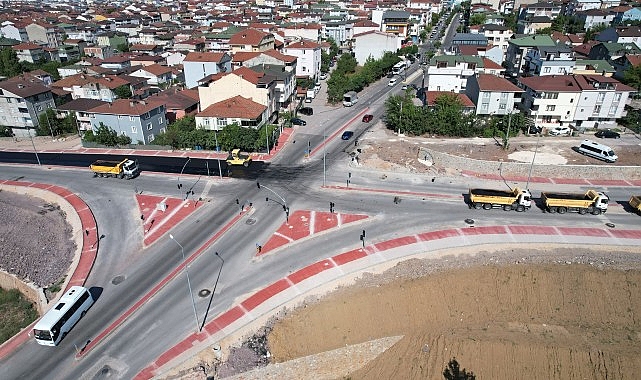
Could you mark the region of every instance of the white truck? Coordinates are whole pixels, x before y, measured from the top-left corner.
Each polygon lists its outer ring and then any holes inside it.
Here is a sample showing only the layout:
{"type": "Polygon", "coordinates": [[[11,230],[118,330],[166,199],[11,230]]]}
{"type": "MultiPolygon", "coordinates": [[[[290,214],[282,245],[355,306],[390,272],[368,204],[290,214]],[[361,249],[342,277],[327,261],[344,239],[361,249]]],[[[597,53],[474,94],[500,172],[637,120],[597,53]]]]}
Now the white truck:
{"type": "Polygon", "coordinates": [[[354,91],[350,91],[344,94],[343,105],[346,107],[350,107],[354,105],[358,102],[358,96],[356,92],[354,91]]]}

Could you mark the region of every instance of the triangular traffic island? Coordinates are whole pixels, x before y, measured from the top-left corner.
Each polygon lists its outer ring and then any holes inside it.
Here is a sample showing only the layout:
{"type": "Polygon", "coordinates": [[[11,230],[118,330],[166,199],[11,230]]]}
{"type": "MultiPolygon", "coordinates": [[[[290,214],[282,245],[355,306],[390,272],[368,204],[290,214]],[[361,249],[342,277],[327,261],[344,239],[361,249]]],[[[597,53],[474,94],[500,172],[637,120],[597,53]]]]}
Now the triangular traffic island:
{"type": "Polygon", "coordinates": [[[290,215],[288,223],[283,223],[278,229],[261,248],[257,254],[259,256],[298,240],[306,238],[320,232],[368,218],[368,215],[358,214],[347,214],[305,210],[299,210],[290,215]]]}
{"type": "Polygon", "coordinates": [[[163,196],[136,194],[136,198],[140,212],[140,216],[144,239],[143,242],[145,247],[151,245],[166,233],[174,226],[187,217],[194,211],[201,206],[203,202],[190,199],[185,200],[163,196]]]}

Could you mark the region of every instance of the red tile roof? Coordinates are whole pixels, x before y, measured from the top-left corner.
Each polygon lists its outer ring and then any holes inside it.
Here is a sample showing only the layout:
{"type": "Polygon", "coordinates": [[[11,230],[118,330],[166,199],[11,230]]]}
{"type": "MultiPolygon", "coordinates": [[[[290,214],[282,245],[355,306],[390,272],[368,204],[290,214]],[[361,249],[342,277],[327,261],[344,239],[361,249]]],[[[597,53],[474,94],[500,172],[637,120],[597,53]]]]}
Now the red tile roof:
{"type": "Polygon", "coordinates": [[[436,100],[441,96],[446,95],[453,95],[457,97],[461,102],[462,106],[467,108],[471,107],[474,108],[475,106],[473,102],[464,94],[450,92],[444,91],[427,91],[427,105],[434,105],[436,100]]]}
{"type": "Polygon", "coordinates": [[[513,84],[506,79],[489,74],[479,74],[477,78],[478,83],[480,91],[507,92],[524,92],[524,90],[513,84]]]}
{"type": "Polygon", "coordinates": [[[265,106],[255,102],[247,98],[241,97],[240,95],[210,105],[204,110],[196,115],[198,117],[213,117],[230,118],[253,119],[257,119],[268,108],[265,106]]]}
{"type": "Polygon", "coordinates": [[[306,40],[301,40],[286,46],[287,49],[314,49],[321,48],[319,44],[312,41],[306,40]]]}
{"type": "Polygon", "coordinates": [[[220,62],[224,55],[224,53],[210,52],[190,52],[184,59],[185,62],[220,62]]]}
{"type": "Polygon", "coordinates": [[[231,36],[229,43],[231,45],[248,45],[255,46],[259,45],[264,38],[269,34],[256,29],[248,28],[249,29],[242,30],[231,36]]]}
{"type": "Polygon", "coordinates": [[[484,57],[482,57],[483,62],[484,66],[484,69],[499,70],[506,70],[502,66],[493,61],[488,58],[484,57]]]}
{"type": "Polygon", "coordinates": [[[281,60],[287,63],[289,63],[293,62],[297,60],[297,57],[289,55],[283,54],[273,49],[269,49],[271,50],[264,51],[263,53],[279,60],[281,60]]]}
{"type": "Polygon", "coordinates": [[[99,114],[126,115],[139,116],[151,111],[163,105],[163,102],[151,101],[135,101],[128,99],[116,99],[113,103],[109,103],[91,109],[90,112],[99,114]]]}

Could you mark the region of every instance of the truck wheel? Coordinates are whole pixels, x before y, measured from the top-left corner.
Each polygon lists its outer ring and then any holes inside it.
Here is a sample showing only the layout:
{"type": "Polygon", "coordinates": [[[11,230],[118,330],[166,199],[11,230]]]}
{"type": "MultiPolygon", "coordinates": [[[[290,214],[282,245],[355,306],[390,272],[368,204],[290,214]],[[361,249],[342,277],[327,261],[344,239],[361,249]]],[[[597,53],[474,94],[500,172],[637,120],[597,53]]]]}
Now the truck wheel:
{"type": "Polygon", "coordinates": [[[563,207],[558,207],[557,212],[560,214],[565,214],[567,212],[567,208],[563,207]]]}
{"type": "Polygon", "coordinates": [[[510,205],[504,205],[503,208],[504,211],[510,211],[512,210],[512,206],[510,205]]]}
{"type": "Polygon", "coordinates": [[[121,179],[125,178],[124,177],[124,174],[122,173],[120,173],[118,178],[121,179]]]}
{"type": "Polygon", "coordinates": [[[602,212],[602,210],[598,208],[594,208],[594,210],[592,212],[593,215],[600,215],[602,212]]]}
{"type": "Polygon", "coordinates": [[[584,215],[586,214],[588,210],[585,208],[579,208],[578,212],[580,215],[584,215]]]}
{"type": "Polygon", "coordinates": [[[556,213],[556,207],[549,207],[548,210],[550,213],[556,213]]]}
{"type": "Polygon", "coordinates": [[[479,209],[483,208],[482,207],[482,204],[478,203],[473,203],[473,207],[478,210],[479,209]]]}
{"type": "Polygon", "coordinates": [[[244,162],[243,165],[244,167],[248,167],[249,166],[249,162],[245,161],[247,162],[244,162]]]}
{"type": "Polygon", "coordinates": [[[525,211],[525,206],[521,205],[517,205],[516,210],[517,212],[521,212],[525,211]]]}
{"type": "Polygon", "coordinates": [[[483,205],[483,209],[488,210],[490,210],[492,207],[492,205],[488,203],[484,203],[483,205]]]}

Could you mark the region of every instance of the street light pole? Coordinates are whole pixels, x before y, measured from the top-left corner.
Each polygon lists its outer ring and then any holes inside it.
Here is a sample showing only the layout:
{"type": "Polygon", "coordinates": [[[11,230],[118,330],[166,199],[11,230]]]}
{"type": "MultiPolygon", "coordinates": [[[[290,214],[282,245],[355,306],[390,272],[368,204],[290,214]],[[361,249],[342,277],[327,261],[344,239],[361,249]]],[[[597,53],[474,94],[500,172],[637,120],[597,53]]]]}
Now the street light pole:
{"type": "Polygon", "coordinates": [[[326,185],[326,126],[323,126],[323,187],[327,186],[326,185]]]}
{"type": "Polygon", "coordinates": [[[35,144],[33,140],[33,136],[31,134],[30,129],[31,128],[27,127],[27,131],[29,135],[34,151],[37,161],[39,166],[41,166],[41,162],[40,162],[37,150],[35,146],[35,144]]]}
{"type": "Polygon", "coordinates": [[[265,123],[265,127],[266,141],[267,155],[269,155],[270,151],[268,135],[267,127],[267,123],[265,123]]]}
{"type": "Polygon", "coordinates": [[[177,186],[179,190],[182,188],[182,184],[180,182],[180,178],[183,173],[184,170],[187,165],[190,161],[190,157],[187,157],[187,160],[183,166],[177,180],[178,180],[178,184],[177,186]]]}
{"type": "Polygon", "coordinates": [[[213,288],[207,309],[200,328],[201,330],[204,328],[207,318],[208,313],[210,309],[217,286],[218,283],[222,272],[223,267],[225,262],[218,252],[215,252],[215,256],[219,259],[220,259],[222,263],[213,288]]]}
{"type": "Polygon", "coordinates": [[[198,332],[200,331],[200,327],[198,319],[196,310],[195,301],[193,295],[188,268],[187,263],[186,265],[185,258],[184,249],[182,245],[178,242],[177,241],[171,233],[169,236],[171,240],[173,240],[181,249],[182,256],[183,258],[183,262],[185,262],[185,270],[187,278],[188,287],[192,303],[196,325],[196,331],[198,332]]]}
{"type": "Polygon", "coordinates": [[[281,196],[269,187],[262,185],[258,182],[256,182],[259,189],[264,188],[271,192],[279,198],[283,203],[282,205],[284,210],[286,214],[286,220],[288,223],[289,211],[289,206],[288,208],[286,199],[281,196]]]}
{"type": "Polygon", "coordinates": [[[512,109],[508,115],[508,123],[507,132],[505,136],[504,144],[503,148],[506,149],[508,149],[509,140],[509,136],[511,123],[512,109]]]}

